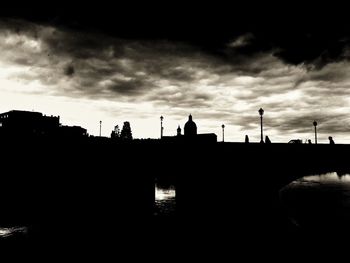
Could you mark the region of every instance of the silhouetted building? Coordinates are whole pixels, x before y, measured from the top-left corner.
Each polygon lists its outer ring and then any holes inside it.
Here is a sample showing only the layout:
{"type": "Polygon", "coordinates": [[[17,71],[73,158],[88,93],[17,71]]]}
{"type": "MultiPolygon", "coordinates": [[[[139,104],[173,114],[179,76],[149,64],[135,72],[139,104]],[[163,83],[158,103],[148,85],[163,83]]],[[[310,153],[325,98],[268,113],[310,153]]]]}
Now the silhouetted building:
{"type": "Polygon", "coordinates": [[[265,143],[270,144],[271,142],[268,136],[265,136],[265,143]]]}
{"type": "Polygon", "coordinates": [[[180,124],[177,129],[177,136],[181,136],[181,131],[180,124]]]}
{"type": "Polygon", "coordinates": [[[176,136],[164,136],[162,137],[162,141],[171,142],[185,142],[206,143],[210,143],[217,142],[217,135],[213,133],[203,134],[197,134],[197,126],[194,121],[193,123],[192,115],[189,115],[189,120],[185,123],[184,128],[184,135],[181,134],[181,130],[180,126],[178,126],[176,136]]]}
{"type": "Polygon", "coordinates": [[[87,136],[87,130],[79,126],[60,126],[59,129],[59,136],[66,137],[82,137],[87,136]]]}
{"type": "Polygon", "coordinates": [[[78,137],[87,136],[87,130],[79,126],[64,126],[60,125],[60,116],[46,116],[39,112],[22,111],[16,110],[11,111],[0,114],[0,135],[13,136],[17,138],[32,136],[41,137],[53,136],[66,138],[71,137],[78,137]]]}
{"type": "Polygon", "coordinates": [[[192,116],[190,113],[189,118],[184,127],[184,135],[187,136],[192,136],[197,135],[197,128],[196,123],[192,120],[192,116]]]}
{"type": "Polygon", "coordinates": [[[0,128],[2,133],[5,134],[20,136],[28,136],[39,135],[41,136],[52,135],[56,133],[59,126],[59,116],[48,116],[41,114],[43,113],[26,111],[14,110],[0,114],[0,128]]]}

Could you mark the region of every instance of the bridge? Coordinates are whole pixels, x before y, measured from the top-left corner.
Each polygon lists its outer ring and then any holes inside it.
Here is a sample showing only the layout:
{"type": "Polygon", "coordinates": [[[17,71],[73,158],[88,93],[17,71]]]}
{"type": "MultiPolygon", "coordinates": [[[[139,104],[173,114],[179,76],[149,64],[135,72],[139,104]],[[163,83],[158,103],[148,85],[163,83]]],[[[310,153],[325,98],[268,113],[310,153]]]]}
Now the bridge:
{"type": "MultiPolygon", "coordinates": [[[[32,225],[34,230],[30,240],[32,247],[47,247],[51,244],[68,244],[75,248],[77,242],[92,249],[100,244],[106,245],[117,244],[130,249],[141,248],[150,243],[157,251],[167,251],[181,255],[188,248],[193,252],[194,243],[200,248],[199,253],[218,247],[217,253],[224,248],[247,257],[246,251],[271,251],[272,255],[279,251],[290,253],[301,246],[310,247],[317,239],[291,232],[281,209],[278,195],[280,188],[297,179],[306,175],[337,171],[347,173],[349,166],[347,158],[350,149],[350,145],[315,145],[223,143],[207,144],[173,144],[159,142],[111,143],[105,140],[99,141],[73,140],[54,141],[42,139],[9,141],[0,139],[1,179],[0,203],[1,209],[0,224],[5,225],[32,225]],[[177,216],[170,218],[153,217],[154,181],[176,184],[177,216]],[[109,243],[112,236],[114,243],[109,243]]],[[[331,232],[344,234],[344,228],[336,232],[332,226],[331,232]]],[[[320,234],[324,239],[324,230],[320,234]]]]}
{"type": "Polygon", "coordinates": [[[266,144],[243,143],[185,144],[164,143],[159,141],[131,143],[115,143],[84,140],[74,140],[54,141],[41,139],[31,140],[1,141],[1,179],[4,186],[0,193],[0,204],[2,208],[2,223],[10,223],[50,224],[57,221],[61,224],[101,222],[108,225],[117,220],[149,220],[153,218],[154,188],[154,181],[176,184],[177,218],[194,223],[199,221],[218,222],[224,226],[232,225],[230,222],[250,228],[257,221],[262,222],[266,219],[271,224],[279,224],[280,209],[279,190],[290,182],[307,175],[338,171],[345,173],[349,168],[347,157],[350,152],[350,145],[266,144]]]}
{"type": "Polygon", "coordinates": [[[188,221],[199,222],[205,222],[209,225],[216,225],[215,229],[223,229],[230,232],[238,231],[234,226],[240,226],[248,232],[254,232],[266,228],[273,232],[282,232],[289,228],[289,223],[280,199],[280,190],[293,181],[308,175],[316,175],[331,172],[345,173],[350,172],[347,156],[350,151],[350,145],[268,144],[220,143],[213,145],[198,145],[174,146],[170,153],[166,150],[159,149],[160,152],[167,153],[158,157],[158,165],[163,172],[155,174],[159,180],[167,180],[175,182],[178,214],[179,218],[184,218],[188,221]]]}

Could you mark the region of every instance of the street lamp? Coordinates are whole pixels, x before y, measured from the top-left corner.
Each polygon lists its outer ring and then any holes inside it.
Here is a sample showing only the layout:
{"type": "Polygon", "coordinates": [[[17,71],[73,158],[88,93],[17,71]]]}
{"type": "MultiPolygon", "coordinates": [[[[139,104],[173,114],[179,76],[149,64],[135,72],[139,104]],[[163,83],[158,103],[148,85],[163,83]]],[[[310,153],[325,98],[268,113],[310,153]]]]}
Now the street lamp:
{"type": "Polygon", "coordinates": [[[315,144],[317,144],[317,127],[316,129],[317,125],[317,122],[315,121],[314,120],[313,124],[315,131],[315,144]]]}
{"type": "Polygon", "coordinates": [[[222,142],[224,142],[224,130],[225,126],[223,123],[221,127],[222,127],[222,142]]]}
{"type": "Polygon", "coordinates": [[[264,111],[261,107],[258,111],[260,116],[261,124],[261,139],[260,143],[264,143],[263,138],[263,117],[264,111]]]}
{"type": "Polygon", "coordinates": [[[163,136],[163,121],[164,117],[162,116],[160,116],[161,126],[161,139],[163,136]]]}
{"type": "Polygon", "coordinates": [[[101,120],[99,121],[100,125],[100,130],[99,135],[101,138],[101,131],[102,121],[101,120]]]}

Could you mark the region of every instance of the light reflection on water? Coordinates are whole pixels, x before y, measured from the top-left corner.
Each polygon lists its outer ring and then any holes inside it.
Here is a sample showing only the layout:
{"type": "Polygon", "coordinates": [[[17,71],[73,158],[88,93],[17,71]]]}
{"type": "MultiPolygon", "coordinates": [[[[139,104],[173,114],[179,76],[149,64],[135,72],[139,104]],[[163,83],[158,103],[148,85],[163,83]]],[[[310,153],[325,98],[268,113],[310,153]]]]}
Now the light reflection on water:
{"type": "Polygon", "coordinates": [[[291,186],[295,185],[293,184],[299,185],[303,183],[310,184],[315,183],[320,185],[325,184],[332,185],[332,184],[336,185],[340,186],[339,185],[343,186],[350,187],[350,174],[340,174],[336,172],[331,172],[333,173],[329,173],[318,175],[312,175],[304,177],[291,183],[291,186]]]}
{"type": "Polygon", "coordinates": [[[18,234],[26,234],[27,232],[27,228],[25,227],[11,227],[9,228],[0,228],[0,238],[4,238],[18,234]]]}
{"type": "Polygon", "coordinates": [[[304,177],[293,182],[288,185],[281,190],[281,200],[292,222],[298,226],[312,226],[314,225],[330,227],[338,226],[342,224],[350,226],[350,174],[342,174],[333,172],[319,175],[312,175],[304,177]]]}
{"type": "Polygon", "coordinates": [[[166,216],[173,215],[175,214],[176,202],[176,192],[174,186],[170,186],[166,188],[165,187],[161,187],[156,185],[155,190],[155,215],[159,215],[166,216]]]}

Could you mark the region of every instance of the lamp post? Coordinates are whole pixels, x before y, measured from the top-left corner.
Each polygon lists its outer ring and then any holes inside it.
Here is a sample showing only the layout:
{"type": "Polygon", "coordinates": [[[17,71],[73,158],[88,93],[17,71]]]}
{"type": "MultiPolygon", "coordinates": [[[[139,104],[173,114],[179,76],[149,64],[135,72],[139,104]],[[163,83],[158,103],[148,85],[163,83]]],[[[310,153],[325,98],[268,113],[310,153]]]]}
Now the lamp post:
{"type": "Polygon", "coordinates": [[[101,131],[102,121],[101,120],[99,121],[100,125],[100,130],[99,135],[101,138],[101,131]]]}
{"type": "Polygon", "coordinates": [[[164,117],[162,116],[160,116],[161,126],[161,136],[160,136],[162,139],[163,135],[163,121],[164,117]]]}
{"type": "Polygon", "coordinates": [[[261,124],[261,139],[260,143],[264,143],[263,138],[263,117],[264,111],[261,107],[258,111],[260,116],[261,124]]]}
{"type": "Polygon", "coordinates": [[[317,125],[317,122],[315,121],[314,120],[313,124],[315,132],[315,144],[317,144],[317,127],[316,129],[317,125]]]}
{"type": "Polygon", "coordinates": [[[221,127],[222,127],[222,142],[224,142],[224,130],[225,126],[223,123],[221,127]]]}

